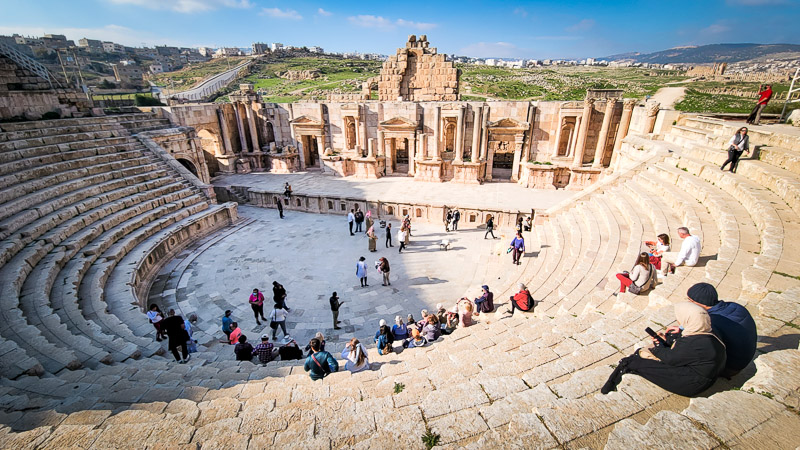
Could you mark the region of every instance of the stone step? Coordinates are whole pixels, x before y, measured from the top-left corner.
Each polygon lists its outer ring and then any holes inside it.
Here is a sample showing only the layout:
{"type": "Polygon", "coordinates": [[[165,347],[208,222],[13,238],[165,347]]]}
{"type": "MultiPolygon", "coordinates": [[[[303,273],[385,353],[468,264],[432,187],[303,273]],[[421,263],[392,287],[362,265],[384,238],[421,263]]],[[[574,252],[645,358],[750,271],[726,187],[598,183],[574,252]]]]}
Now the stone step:
{"type": "Polygon", "coordinates": [[[95,147],[90,147],[79,149],[71,149],[67,151],[62,151],[44,155],[38,155],[30,157],[17,159],[11,162],[6,162],[0,165],[0,175],[5,176],[18,172],[62,162],[66,162],[82,158],[132,151],[142,150],[144,147],[133,142],[127,142],[122,144],[108,145],[103,143],[95,147]]]}
{"type": "Polygon", "coordinates": [[[66,171],[92,167],[92,166],[139,157],[146,155],[145,151],[138,150],[124,152],[98,155],[94,154],[72,160],[56,162],[18,171],[13,174],[0,177],[0,189],[5,190],[19,184],[25,184],[27,181],[60,174],[66,171]]]}
{"type": "Polygon", "coordinates": [[[99,163],[88,165],[84,167],[71,169],[67,168],[60,172],[47,176],[15,185],[13,187],[0,190],[0,204],[4,204],[17,198],[31,194],[35,195],[40,191],[44,189],[55,185],[91,175],[117,170],[122,170],[138,166],[156,161],[153,156],[136,156],[141,153],[137,152],[128,152],[116,154],[112,156],[103,158],[110,160],[104,163],[99,163]]]}
{"type": "Polygon", "coordinates": [[[66,134],[60,134],[38,137],[31,137],[22,139],[0,142],[0,152],[6,152],[50,145],[56,145],[104,138],[121,137],[126,135],[124,130],[108,130],[104,131],[94,131],[66,134]]]}
{"type": "MultiPolygon", "coordinates": [[[[142,218],[159,216],[160,208],[152,209],[170,198],[165,196],[163,200],[150,201],[151,205],[144,203],[127,210],[120,211],[109,216],[100,223],[94,224],[92,228],[83,228],[80,233],[69,237],[61,243],[59,248],[63,248],[70,255],[75,255],[78,251],[87,252],[86,247],[89,241],[97,237],[103,236],[103,232],[107,235],[113,233],[115,227],[119,224],[126,233],[128,229],[138,228],[141,224],[141,218],[134,222],[137,218],[132,216],[150,210],[142,218]],[[104,228],[110,230],[104,232],[104,228]]],[[[11,289],[18,285],[16,295],[17,301],[37,298],[38,287],[28,287],[26,293],[24,281],[36,267],[38,262],[44,255],[41,248],[27,248],[16,257],[22,258],[25,264],[34,269],[27,269],[17,272],[17,278],[7,286],[3,288],[4,295],[12,296],[11,289]]],[[[71,354],[70,343],[75,343],[75,339],[68,339],[66,345],[59,341],[43,343],[45,339],[39,331],[25,333],[43,339],[35,341],[35,345],[29,345],[29,342],[16,341],[22,348],[26,348],[29,355],[33,356],[37,351],[41,353],[49,349],[54,345],[62,344],[64,353],[71,354]]],[[[74,359],[68,361],[60,367],[52,361],[48,354],[36,357],[48,372],[55,373],[65,367],[73,369],[78,365],[74,359]]],[[[63,305],[57,302],[65,302],[64,295],[57,295],[53,300],[53,311],[58,313],[63,305]]],[[[58,336],[65,337],[63,330],[56,323],[51,332],[58,336]]],[[[16,266],[13,262],[0,269],[3,273],[9,273],[16,266]]],[[[69,265],[75,262],[72,256],[68,256],[59,263],[69,265]]],[[[67,324],[66,318],[62,316],[61,323],[67,324]]],[[[36,329],[36,327],[28,325],[25,329],[36,329]]],[[[9,302],[13,301],[10,296],[4,301],[9,302]]],[[[50,312],[46,317],[55,318],[50,312]]],[[[49,266],[54,270],[60,266],[49,266]]],[[[105,359],[107,355],[102,355],[99,359],[105,359]]],[[[44,291],[49,291],[47,287],[43,286],[44,291]]],[[[55,248],[52,242],[49,248],[55,248]]],[[[90,352],[94,355],[98,355],[98,352],[90,352]]],[[[47,275],[45,279],[51,279],[47,275]]],[[[80,279],[80,275],[74,279],[80,279]]],[[[73,325],[77,325],[73,320],[73,325]]],[[[90,333],[85,333],[91,337],[90,333]]],[[[26,310],[23,306],[22,311],[26,310]]]]}
{"type": "Polygon", "coordinates": [[[3,123],[0,127],[1,132],[8,132],[41,129],[46,129],[52,127],[61,127],[94,124],[113,124],[118,123],[122,120],[133,120],[137,118],[150,118],[154,115],[147,113],[139,113],[137,114],[128,114],[101,116],[82,118],[70,118],[51,120],[30,121],[10,123],[3,123]]]}
{"type": "Polygon", "coordinates": [[[117,123],[81,123],[67,126],[39,128],[27,130],[15,131],[10,131],[2,133],[4,136],[0,138],[0,142],[9,142],[17,140],[22,140],[31,138],[48,137],[62,135],[67,135],[81,133],[88,133],[102,131],[125,131],[117,123]]]}
{"type": "Polygon", "coordinates": [[[31,158],[43,156],[48,156],[63,152],[108,146],[121,148],[125,145],[133,146],[140,149],[140,144],[127,135],[122,137],[102,138],[98,139],[78,141],[60,144],[54,144],[36,147],[31,147],[24,149],[0,153],[0,163],[8,163],[27,158],[31,158]]]}
{"type": "MultiPolygon", "coordinates": [[[[108,353],[97,356],[101,352],[94,350],[87,352],[79,346],[68,344],[79,338],[83,338],[83,334],[70,329],[71,322],[65,319],[63,311],[53,311],[50,304],[63,305],[64,299],[59,295],[57,301],[52,302],[48,301],[51,296],[51,288],[58,279],[58,286],[65,285],[72,280],[80,280],[78,276],[73,278],[65,275],[60,275],[59,271],[74,261],[68,261],[79,252],[91,252],[95,255],[97,250],[90,247],[67,249],[58,253],[58,260],[51,260],[49,264],[46,257],[44,263],[37,264],[23,286],[20,304],[30,323],[40,326],[43,330],[43,335],[48,333],[55,337],[52,342],[66,342],[69,348],[78,348],[88,356],[85,360],[107,361],[108,353]],[[43,278],[49,281],[44,283],[39,282],[38,278],[43,278]]],[[[164,195],[170,195],[182,186],[178,183],[159,189],[145,191],[146,196],[141,197],[141,201],[162,195],[161,199],[168,200],[164,195]]],[[[162,203],[156,199],[155,205],[162,203]]],[[[102,235],[97,239],[103,239],[102,235]]]]}
{"type": "Polygon", "coordinates": [[[18,239],[23,240],[36,238],[48,229],[52,228],[69,219],[100,204],[117,200],[123,197],[155,188],[174,181],[173,177],[167,175],[166,169],[137,173],[124,178],[113,178],[119,176],[120,172],[92,176],[82,180],[86,187],[60,195],[37,205],[30,205],[32,212],[28,212],[24,209],[19,213],[0,222],[0,239],[4,239],[14,234],[19,234],[18,239]]]}

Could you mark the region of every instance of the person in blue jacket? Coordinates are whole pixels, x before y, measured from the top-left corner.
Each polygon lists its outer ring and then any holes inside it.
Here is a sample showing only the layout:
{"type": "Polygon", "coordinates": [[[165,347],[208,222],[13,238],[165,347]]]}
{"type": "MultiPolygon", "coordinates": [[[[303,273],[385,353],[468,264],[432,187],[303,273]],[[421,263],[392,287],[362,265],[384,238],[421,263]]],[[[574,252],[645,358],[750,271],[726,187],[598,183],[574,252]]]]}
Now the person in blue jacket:
{"type": "Polygon", "coordinates": [[[309,373],[311,380],[320,380],[331,373],[338,371],[339,367],[338,363],[334,357],[328,352],[321,350],[321,343],[319,339],[314,338],[310,340],[311,353],[307,358],[304,365],[304,370],[309,373]]]}
{"type": "Polygon", "coordinates": [[[756,325],[749,311],[743,306],[734,302],[719,301],[716,289],[708,283],[697,283],[688,290],[687,295],[691,301],[703,307],[709,314],[713,331],[722,341],[726,347],[727,360],[725,369],[720,375],[729,378],[744,369],[752,360],[755,354],[757,342],[757,334],[756,325]]]}

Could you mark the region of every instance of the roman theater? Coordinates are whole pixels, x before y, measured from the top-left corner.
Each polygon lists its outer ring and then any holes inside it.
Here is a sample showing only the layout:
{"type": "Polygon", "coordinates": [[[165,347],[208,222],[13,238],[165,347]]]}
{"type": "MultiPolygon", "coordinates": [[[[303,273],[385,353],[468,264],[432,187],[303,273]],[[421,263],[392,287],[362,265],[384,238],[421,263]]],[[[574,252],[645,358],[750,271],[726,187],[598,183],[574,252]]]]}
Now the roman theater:
{"type": "Polygon", "coordinates": [[[728,141],[745,122],[721,115],[685,114],[644,99],[624,98],[621,90],[589,88],[583,101],[462,101],[459,70],[422,36],[412,36],[356,94],[331,94],[326,101],[265,102],[251,84],[241,83],[228,101],[103,111],[77,91],[52,86],[30,62],[0,52],[0,303],[0,448],[431,448],[796,448],[800,443],[800,244],[790,237],[800,232],[800,128],[783,123],[749,127],[751,156],[742,160],[736,173],[720,171],[728,141]],[[620,359],[651,343],[645,328],[661,331],[676,323],[674,305],[685,301],[688,288],[701,281],[715,286],[723,300],[744,305],[757,323],[758,347],[754,361],[731,379],[719,378],[710,389],[693,398],[672,394],[636,375],[625,375],[615,392],[599,393],[620,359]],[[327,349],[336,359],[353,336],[367,346],[371,369],[353,374],[345,369],[313,382],[300,361],[238,362],[220,327],[226,309],[255,346],[270,323],[257,324],[247,300],[254,287],[264,291],[270,312],[273,280],[287,288],[288,333],[303,348],[318,331],[325,335],[327,349]],[[495,309],[425,347],[380,354],[373,338],[382,319],[387,321],[480,296],[484,284],[494,293],[495,309]],[[665,232],[680,246],[679,227],[686,227],[703,242],[698,264],[680,267],[642,295],[620,292],[616,274],[631,269],[648,241],[665,232]],[[197,320],[192,326],[198,350],[185,364],[177,363],[145,314],[151,304],[197,320]],[[373,254],[363,233],[349,234],[347,215],[353,209],[369,212],[379,239],[373,254]],[[507,251],[519,219],[531,224],[520,265],[514,265],[507,251]],[[534,312],[509,315],[509,302],[521,282],[528,287],[536,303],[534,312]],[[383,256],[391,263],[391,286],[382,286],[372,263],[383,256]],[[408,249],[398,253],[397,233],[405,219],[412,221],[408,249]],[[355,268],[360,256],[367,259],[369,287],[359,287],[355,268]],[[343,303],[335,329],[328,299],[335,290],[343,303]],[[459,231],[444,231],[446,213],[460,211],[459,231]],[[391,224],[394,247],[384,245],[385,224],[391,224]],[[497,239],[484,239],[490,217],[497,239]],[[61,118],[42,120],[55,109],[61,118]]]}

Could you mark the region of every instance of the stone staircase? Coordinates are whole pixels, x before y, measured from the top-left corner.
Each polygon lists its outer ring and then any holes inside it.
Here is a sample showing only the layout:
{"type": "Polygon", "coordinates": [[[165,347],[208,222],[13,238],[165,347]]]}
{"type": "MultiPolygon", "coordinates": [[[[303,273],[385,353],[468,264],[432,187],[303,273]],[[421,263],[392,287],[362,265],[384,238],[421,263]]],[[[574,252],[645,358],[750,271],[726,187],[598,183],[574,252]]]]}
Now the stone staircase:
{"type": "Polygon", "coordinates": [[[125,324],[117,320],[111,328],[86,311],[104,313],[103,303],[90,305],[91,295],[80,291],[102,292],[104,279],[96,275],[113,266],[142,241],[188,219],[213,214],[222,207],[211,204],[196,186],[184,179],[135,140],[121,123],[152,124],[150,115],[133,114],[122,116],[3,124],[0,136],[0,201],[4,202],[0,215],[2,298],[0,332],[5,352],[0,375],[12,379],[24,373],[44,375],[151,355],[160,351],[160,345],[132,334],[125,324]]]}
{"type": "MultiPolygon", "coordinates": [[[[506,254],[484,253],[475,268],[475,281],[495,279],[497,312],[481,315],[476,326],[460,329],[430,346],[379,357],[374,347],[368,351],[374,370],[353,374],[343,371],[313,383],[297,362],[273,362],[265,366],[228,360],[205,348],[183,366],[159,357],[134,359],[153,354],[152,329],[125,297],[125,277],[106,263],[129,267],[143,257],[134,250],[118,256],[138,227],[116,236],[128,219],[112,210],[95,218],[91,204],[74,207],[76,215],[37,223],[56,207],[22,208],[3,219],[1,231],[20,240],[20,248],[3,246],[3,310],[5,326],[0,391],[4,428],[0,429],[2,447],[153,447],[166,445],[211,448],[291,445],[315,448],[425,447],[422,435],[438,436],[438,448],[572,448],[691,447],[706,448],[745,447],[796,448],[800,442],[800,385],[797,329],[800,318],[800,258],[790,237],[800,224],[796,189],[799,178],[794,162],[800,153],[800,143],[778,133],[752,133],[752,143],[763,146],[758,160],[742,160],[737,175],[719,171],[726,136],[739,125],[688,115],[662,139],[629,135],[621,152],[647,164],[618,174],[536,228],[520,270],[507,271],[506,254]],[[667,393],[639,377],[626,375],[617,391],[603,397],[598,391],[619,359],[645,343],[643,328],[662,329],[675,322],[671,304],[682,301],[689,286],[702,281],[716,285],[723,299],[745,304],[757,322],[761,344],[754,363],[730,381],[720,379],[709,391],[692,400],[667,393]],[[615,273],[631,268],[644,242],[663,232],[673,235],[685,225],[703,241],[702,263],[695,267],[680,267],[646,295],[619,294],[615,273]],[[534,314],[507,316],[507,299],[519,281],[527,283],[539,304],[534,314]],[[68,225],[69,220],[85,213],[100,225],[68,225]]],[[[165,273],[179,273],[196,252],[222,238],[217,234],[197,243],[167,265],[165,273]]],[[[157,280],[153,292],[170,292],[177,288],[176,276],[157,280]]],[[[23,195],[39,195],[37,205],[55,201],[44,185],[23,195]]],[[[157,191],[169,181],[151,185],[155,199],[183,190],[157,191]]],[[[77,184],[70,204],[94,198],[77,192],[88,185],[77,184]]],[[[201,345],[214,342],[211,328],[201,331],[201,345]]],[[[331,343],[328,347],[337,357],[343,343],[331,343]]],[[[130,180],[135,185],[160,179],[154,178],[130,180]]],[[[122,157],[147,165],[134,154],[122,157]]],[[[181,306],[171,293],[167,303],[181,306]]],[[[124,187],[108,184],[108,193],[124,187]]]]}

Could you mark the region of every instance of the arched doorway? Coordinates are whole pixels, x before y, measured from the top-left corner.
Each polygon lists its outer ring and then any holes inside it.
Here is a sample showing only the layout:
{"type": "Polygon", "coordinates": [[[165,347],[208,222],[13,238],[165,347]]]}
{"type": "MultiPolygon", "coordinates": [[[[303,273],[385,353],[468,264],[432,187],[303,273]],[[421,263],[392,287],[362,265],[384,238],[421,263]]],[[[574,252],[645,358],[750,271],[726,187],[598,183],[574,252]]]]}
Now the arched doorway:
{"type": "Polygon", "coordinates": [[[199,175],[196,167],[194,163],[191,161],[187,159],[181,158],[177,158],[177,161],[183,165],[186,168],[193,174],[199,178],[199,175]]]}
{"type": "Polygon", "coordinates": [[[202,129],[197,132],[197,136],[200,138],[200,142],[203,153],[210,175],[213,176],[219,171],[219,166],[216,157],[221,156],[224,152],[221,146],[220,141],[217,135],[206,129],[202,129]]]}

